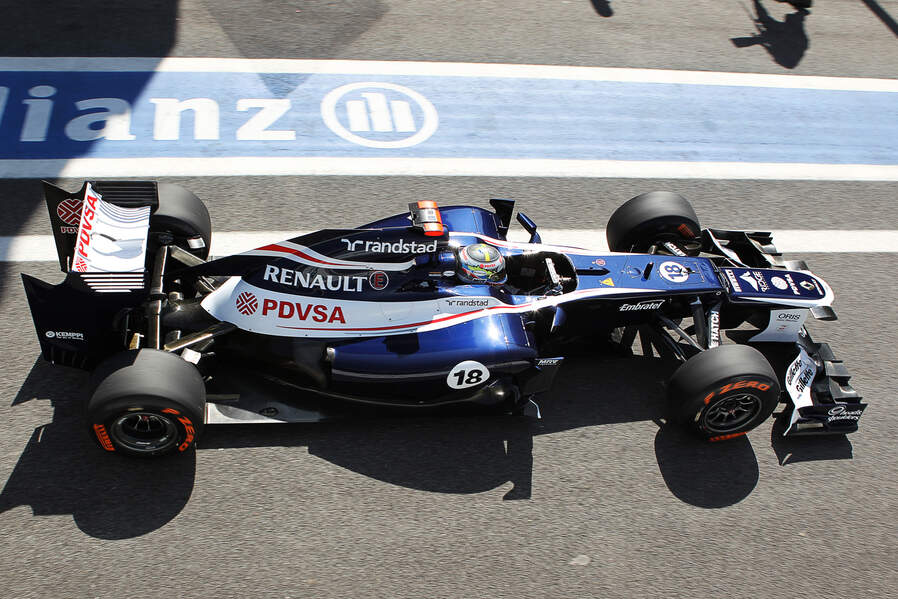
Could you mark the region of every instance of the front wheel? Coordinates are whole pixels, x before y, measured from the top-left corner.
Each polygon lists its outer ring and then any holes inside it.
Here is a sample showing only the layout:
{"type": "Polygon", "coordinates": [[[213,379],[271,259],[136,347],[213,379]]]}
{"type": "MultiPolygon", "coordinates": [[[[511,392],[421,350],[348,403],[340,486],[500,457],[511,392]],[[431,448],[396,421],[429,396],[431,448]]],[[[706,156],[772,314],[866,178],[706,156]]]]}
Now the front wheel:
{"type": "Polygon", "coordinates": [[[652,246],[665,242],[672,242],[688,247],[688,253],[696,254],[700,244],[698,243],[701,229],[698,219],[690,203],[679,194],[666,191],[653,191],[636,196],[625,203],[612,213],[606,226],[606,236],[609,248],[615,252],[647,252],[652,246]]]}
{"type": "Polygon", "coordinates": [[[774,371],[763,355],[752,347],[740,345],[727,345],[713,348],[693,356],[674,373],[669,382],[668,391],[674,419],[691,432],[712,441],[718,441],[738,436],[751,430],[769,417],[779,402],[780,388],[774,371]]]}
{"type": "Polygon", "coordinates": [[[116,354],[99,366],[92,377],[92,393],[87,406],[89,432],[104,450],[140,457],[149,457],[184,452],[194,445],[202,431],[205,400],[205,387],[201,376],[194,365],[173,354],[158,350],[144,349],[116,354]]]}

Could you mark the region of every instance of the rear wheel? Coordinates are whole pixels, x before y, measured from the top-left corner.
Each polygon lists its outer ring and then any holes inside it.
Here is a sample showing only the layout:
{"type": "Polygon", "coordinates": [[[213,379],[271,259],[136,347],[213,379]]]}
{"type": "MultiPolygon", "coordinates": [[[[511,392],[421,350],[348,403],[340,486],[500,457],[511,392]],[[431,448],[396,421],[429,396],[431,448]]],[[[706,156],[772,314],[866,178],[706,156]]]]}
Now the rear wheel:
{"type": "Polygon", "coordinates": [[[194,194],[181,186],[165,183],[158,183],[158,206],[150,218],[150,231],[160,233],[170,233],[174,238],[174,244],[204,259],[208,258],[211,242],[212,228],[209,213],[203,202],[194,194]],[[202,239],[202,244],[198,243],[198,239],[202,239]]]}
{"type": "Polygon", "coordinates": [[[713,348],[693,356],[676,371],[669,381],[668,392],[674,419],[691,432],[712,441],[722,440],[740,435],[754,428],[769,417],[779,402],[780,388],[773,369],[761,353],[752,347],[740,345],[727,345],[713,348]]]}
{"type": "Polygon", "coordinates": [[[202,431],[205,400],[205,387],[201,376],[195,367],[174,354],[152,349],[144,349],[116,354],[101,364],[92,376],[92,392],[87,407],[89,432],[104,449],[140,457],[149,457],[185,451],[194,445],[202,431]]]}
{"type": "MultiPolygon", "coordinates": [[[[617,252],[646,252],[653,246],[668,240],[697,250],[701,230],[698,219],[690,203],[679,194],[666,191],[653,191],[635,197],[620,206],[611,216],[606,227],[606,235],[609,248],[617,252]]],[[[687,253],[697,253],[695,250],[687,253]]]]}

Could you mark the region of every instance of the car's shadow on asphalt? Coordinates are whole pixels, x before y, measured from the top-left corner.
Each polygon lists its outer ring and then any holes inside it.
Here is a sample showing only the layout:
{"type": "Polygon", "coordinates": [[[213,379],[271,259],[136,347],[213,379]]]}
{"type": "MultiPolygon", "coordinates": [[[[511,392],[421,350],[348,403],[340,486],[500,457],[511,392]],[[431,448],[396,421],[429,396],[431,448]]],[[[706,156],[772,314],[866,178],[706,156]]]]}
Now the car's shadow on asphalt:
{"type": "Polygon", "coordinates": [[[120,539],[136,537],[160,528],[176,516],[188,502],[193,488],[195,468],[195,453],[152,460],[129,459],[107,454],[88,436],[84,415],[83,389],[87,379],[86,373],[66,368],[58,368],[38,359],[13,402],[13,408],[27,401],[50,400],[54,416],[50,423],[36,428],[0,494],[0,513],[22,505],[30,506],[34,516],[71,514],[77,526],[88,535],[104,539],[120,539]]]}
{"type": "MultiPolygon", "coordinates": [[[[666,406],[663,384],[675,366],[656,358],[592,356],[569,356],[552,391],[542,397],[543,419],[466,412],[402,417],[390,415],[311,424],[218,426],[207,428],[197,453],[152,460],[129,459],[104,453],[85,432],[81,394],[86,375],[37,361],[13,404],[48,399],[54,408],[53,421],[36,429],[0,495],[0,512],[28,504],[35,515],[69,514],[86,534],[105,539],[128,538],[145,534],[166,524],[184,508],[192,492],[197,458],[212,449],[255,447],[307,447],[310,454],[362,475],[402,487],[440,493],[478,493],[513,483],[504,500],[528,500],[533,490],[533,437],[580,428],[639,421],[653,421],[659,426],[653,440],[658,469],[671,493],[686,503],[705,508],[727,507],[746,498],[758,484],[759,470],[756,454],[747,436],[717,444],[706,443],[665,424],[666,406]]],[[[782,439],[776,424],[771,442],[781,464],[810,460],[851,458],[851,443],[845,438],[782,439]]],[[[631,457],[618,453],[603,459],[625,460],[631,457]]]]}
{"type": "Polygon", "coordinates": [[[783,412],[776,419],[770,429],[771,435],[771,445],[777,457],[778,462],[782,466],[808,461],[853,459],[853,447],[846,434],[840,435],[789,437],[783,436],[788,424],[789,412],[783,412]]]}

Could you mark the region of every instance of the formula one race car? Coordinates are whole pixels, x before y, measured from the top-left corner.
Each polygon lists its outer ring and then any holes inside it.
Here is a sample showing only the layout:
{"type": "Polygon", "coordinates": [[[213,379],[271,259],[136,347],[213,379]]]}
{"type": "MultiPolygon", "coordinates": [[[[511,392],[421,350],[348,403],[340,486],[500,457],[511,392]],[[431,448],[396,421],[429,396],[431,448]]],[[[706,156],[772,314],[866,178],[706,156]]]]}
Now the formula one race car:
{"type": "Polygon", "coordinates": [[[832,289],[800,261],[783,261],[768,233],[701,228],[691,205],[679,195],[655,191],[632,198],[612,214],[607,226],[608,253],[542,243],[535,223],[520,212],[516,218],[530,235],[528,244],[508,241],[514,201],[490,200],[493,211],[471,206],[438,207],[427,200],[408,205],[410,211],[356,228],[323,230],[210,261],[211,224],[207,210],[195,194],[164,183],[98,181],[73,194],[45,182],[45,192],[64,281],[56,286],[22,275],[44,358],[51,362],[94,371],[87,409],[89,431],[106,451],[145,456],[188,450],[207,424],[295,422],[326,419],[358,405],[420,408],[473,402],[510,413],[539,414],[534,397],[550,388],[567,348],[584,342],[630,350],[639,338],[644,349],[681,362],[668,384],[673,420],[712,442],[744,434],[768,418],[780,402],[786,403],[787,435],[854,432],[865,406],[848,383],[849,374],[827,345],[813,342],[803,324],[807,317],[834,320],[832,289]]]}

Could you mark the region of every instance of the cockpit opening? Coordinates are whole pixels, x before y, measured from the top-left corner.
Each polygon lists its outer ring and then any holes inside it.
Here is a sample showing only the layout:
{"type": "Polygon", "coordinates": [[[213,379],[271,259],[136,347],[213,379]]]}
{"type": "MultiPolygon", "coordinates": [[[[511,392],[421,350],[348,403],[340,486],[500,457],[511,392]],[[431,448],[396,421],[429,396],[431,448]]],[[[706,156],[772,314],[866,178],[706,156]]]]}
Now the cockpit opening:
{"type": "Polygon", "coordinates": [[[510,293],[526,295],[558,295],[572,291],[577,288],[577,281],[575,268],[570,259],[562,254],[553,252],[532,252],[523,254],[506,257],[506,268],[508,276],[506,287],[510,293]]]}

